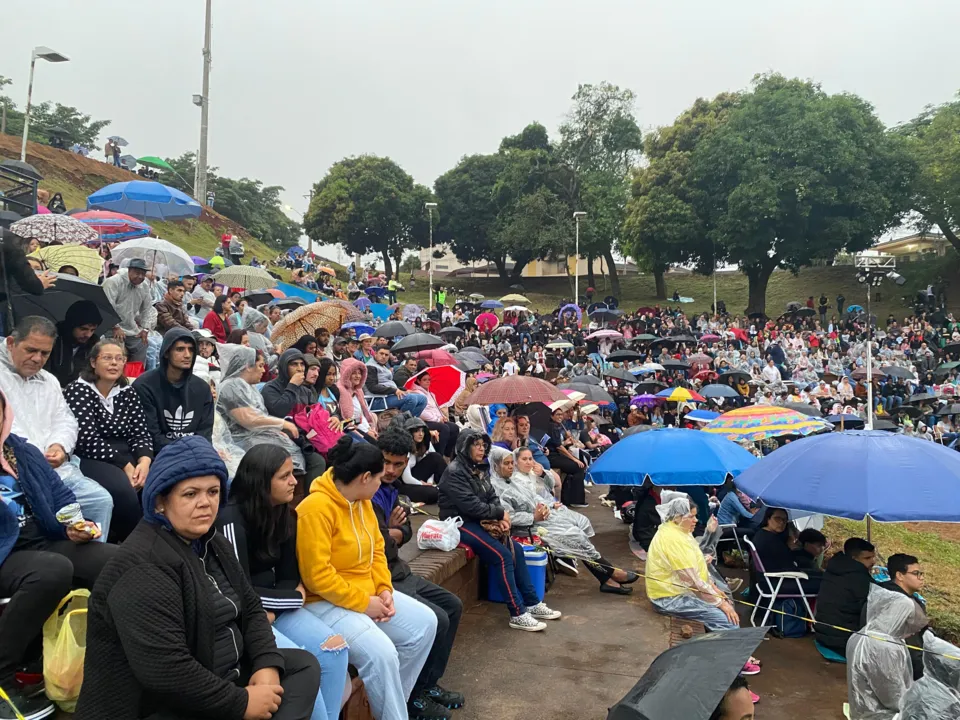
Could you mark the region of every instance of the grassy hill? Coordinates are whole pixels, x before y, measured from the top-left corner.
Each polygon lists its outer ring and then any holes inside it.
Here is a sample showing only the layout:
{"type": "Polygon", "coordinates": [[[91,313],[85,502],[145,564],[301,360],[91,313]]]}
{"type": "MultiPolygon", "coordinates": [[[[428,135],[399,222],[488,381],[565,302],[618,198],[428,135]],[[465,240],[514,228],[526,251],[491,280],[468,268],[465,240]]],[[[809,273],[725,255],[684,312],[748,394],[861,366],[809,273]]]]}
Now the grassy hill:
{"type": "MultiPolygon", "coordinates": [[[[27,160],[44,177],[39,186],[53,193],[61,193],[68,208],[86,207],[86,197],[107,184],[138,179],[137,175],[98,161],[36,143],[30,142],[27,148],[27,160]]],[[[248,258],[255,256],[262,259],[275,256],[277,251],[251,237],[242,227],[211,209],[205,207],[199,219],[174,222],[150,222],[156,235],[181,247],[191,255],[210,257],[216,248],[223,233],[230,232],[243,238],[248,258]]],[[[0,134],[0,159],[19,159],[21,138],[0,134]]]]}

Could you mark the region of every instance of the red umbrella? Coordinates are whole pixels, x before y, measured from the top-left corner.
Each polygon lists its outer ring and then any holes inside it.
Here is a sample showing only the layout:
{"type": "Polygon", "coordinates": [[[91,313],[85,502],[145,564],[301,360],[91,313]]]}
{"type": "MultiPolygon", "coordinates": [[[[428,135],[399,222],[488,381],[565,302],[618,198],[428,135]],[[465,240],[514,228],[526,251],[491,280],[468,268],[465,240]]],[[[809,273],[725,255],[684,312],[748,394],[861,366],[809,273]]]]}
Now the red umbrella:
{"type": "Polygon", "coordinates": [[[405,383],[404,388],[410,390],[414,387],[416,380],[425,375],[430,377],[430,383],[427,389],[435,396],[437,403],[440,407],[445,407],[451,404],[459,393],[465,386],[466,374],[456,367],[448,365],[430,367],[414,375],[405,383]]]}
{"type": "Polygon", "coordinates": [[[263,291],[269,294],[278,299],[282,299],[286,297],[285,293],[281,290],[277,288],[268,288],[263,291]]]}
{"type": "Polygon", "coordinates": [[[741,328],[732,328],[728,331],[731,333],[738,339],[745,342],[749,341],[746,331],[741,328]]]}
{"type": "Polygon", "coordinates": [[[498,317],[493,313],[485,312],[478,316],[475,321],[478,328],[484,332],[489,332],[498,327],[500,323],[498,317]]]}
{"type": "Polygon", "coordinates": [[[703,353],[698,353],[688,357],[687,359],[689,363],[699,365],[710,365],[714,362],[714,358],[710,356],[703,353]]]}
{"type": "Polygon", "coordinates": [[[452,366],[456,366],[456,360],[449,352],[439,349],[425,350],[417,352],[414,356],[419,360],[424,360],[429,367],[452,366]]]}
{"type": "Polygon", "coordinates": [[[533,377],[514,375],[490,381],[479,387],[470,398],[472,404],[486,405],[495,404],[512,404],[534,402],[549,404],[559,400],[567,400],[566,395],[555,386],[545,381],[533,377]]]}
{"type": "Polygon", "coordinates": [[[71,216],[89,225],[100,234],[103,240],[119,241],[143,237],[149,234],[152,229],[148,224],[131,216],[121,213],[109,211],[95,210],[75,213],[71,216]]]}
{"type": "Polygon", "coordinates": [[[694,380],[699,380],[705,382],[709,381],[712,382],[718,378],[718,374],[711,370],[702,370],[694,375],[694,380]]]}
{"type": "Polygon", "coordinates": [[[426,320],[422,322],[422,326],[426,332],[427,331],[438,332],[441,328],[440,323],[434,320],[426,320]]]}
{"type": "Polygon", "coordinates": [[[637,309],[635,315],[651,314],[656,314],[656,310],[653,308],[648,306],[644,306],[637,309]]]}

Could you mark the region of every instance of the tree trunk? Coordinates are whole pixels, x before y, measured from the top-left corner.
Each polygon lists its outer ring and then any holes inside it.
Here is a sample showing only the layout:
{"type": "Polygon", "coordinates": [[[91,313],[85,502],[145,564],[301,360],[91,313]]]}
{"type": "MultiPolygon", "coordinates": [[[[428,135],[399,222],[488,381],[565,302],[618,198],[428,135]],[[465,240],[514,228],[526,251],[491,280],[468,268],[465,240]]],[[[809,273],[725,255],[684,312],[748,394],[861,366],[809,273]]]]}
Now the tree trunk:
{"type": "Polygon", "coordinates": [[[608,269],[608,273],[611,283],[611,294],[621,300],[621,285],[617,271],[615,259],[612,254],[612,250],[608,248],[604,250],[603,257],[608,269]]]}
{"type": "Polygon", "coordinates": [[[588,287],[596,288],[596,284],[595,275],[593,264],[594,260],[594,255],[588,253],[587,258],[588,262],[587,271],[587,283],[588,287]]]}
{"type": "Polygon", "coordinates": [[[392,265],[390,257],[388,252],[385,249],[382,253],[382,258],[384,262],[384,272],[387,278],[392,278],[392,265]]]}
{"type": "Polygon", "coordinates": [[[952,229],[947,222],[939,221],[936,223],[945,237],[951,244],[958,253],[960,253],[960,239],[952,229]]]}
{"type": "MultiPolygon", "coordinates": [[[[395,256],[394,261],[395,265],[394,266],[395,278],[399,283],[400,279],[403,254],[401,250],[401,253],[395,256]]],[[[389,278],[392,276],[388,276],[388,280],[389,278]]]]}
{"type": "Polygon", "coordinates": [[[512,285],[522,281],[522,271],[528,263],[528,261],[515,261],[515,264],[511,272],[509,279],[512,285]]]}
{"type": "Polygon", "coordinates": [[[748,267],[744,271],[748,278],[748,303],[745,313],[748,314],[756,312],[765,312],[765,297],[770,277],[776,265],[759,265],[748,267]]]}
{"type": "Polygon", "coordinates": [[[659,300],[666,300],[667,296],[666,292],[665,277],[665,270],[654,270],[653,272],[655,280],[656,292],[656,298],[659,300]]]}
{"type": "Polygon", "coordinates": [[[509,276],[507,272],[506,267],[505,258],[501,257],[499,258],[494,258],[493,261],[497,269],[500,279],[505,283],[509,283],[509,276]]]}

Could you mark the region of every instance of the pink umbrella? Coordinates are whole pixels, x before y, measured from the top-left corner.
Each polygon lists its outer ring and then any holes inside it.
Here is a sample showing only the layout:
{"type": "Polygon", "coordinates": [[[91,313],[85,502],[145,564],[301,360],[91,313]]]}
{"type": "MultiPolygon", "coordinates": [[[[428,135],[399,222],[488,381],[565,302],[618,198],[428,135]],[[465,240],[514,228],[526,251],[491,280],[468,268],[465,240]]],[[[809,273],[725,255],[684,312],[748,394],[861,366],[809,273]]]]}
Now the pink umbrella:
{"type": "Polygon", "coordinates": [[[605,338],[620,339],[623,337],[622,333],[614,330],[604,329],[595,332],[587,336],[586,339],[601,339],[605,338]]]}
{"type": "Polygon", "coordinates": [[[48,214],[52,214],[52,211],[44,205],[38,205],[36,214],[41,215],[48,214]]]}
{"type": "Polygon", "coordinates": [[[429,367],[452,366],[456,366],[456,362],[453,356],[448,351],[438,349],[420,351],[415,354],[415,358],[424,360],[429,367]]]}
{"type": "Polygon", "coordinates": [[[494,313],[486,312],[479,315],[476,319],[476,324],[479,329],[484,332],[490,332],[499,326],[500,322],[497,316],[494,313]]]}

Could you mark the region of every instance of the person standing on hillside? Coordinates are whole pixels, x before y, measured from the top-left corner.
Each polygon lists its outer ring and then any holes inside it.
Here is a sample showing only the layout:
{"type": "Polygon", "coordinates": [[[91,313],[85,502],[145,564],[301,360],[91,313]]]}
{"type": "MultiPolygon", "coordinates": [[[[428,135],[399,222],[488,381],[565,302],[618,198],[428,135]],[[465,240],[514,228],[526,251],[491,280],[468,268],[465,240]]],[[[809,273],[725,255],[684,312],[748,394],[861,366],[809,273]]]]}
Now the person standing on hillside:
{"type": "Polygon", "coordinates": [[[114,145],[112,140],[108,139],[108,140],[104,147],[105,162],[108,164],[113,164],[113,159],[114,155],[113,151],[114,145]]]}

